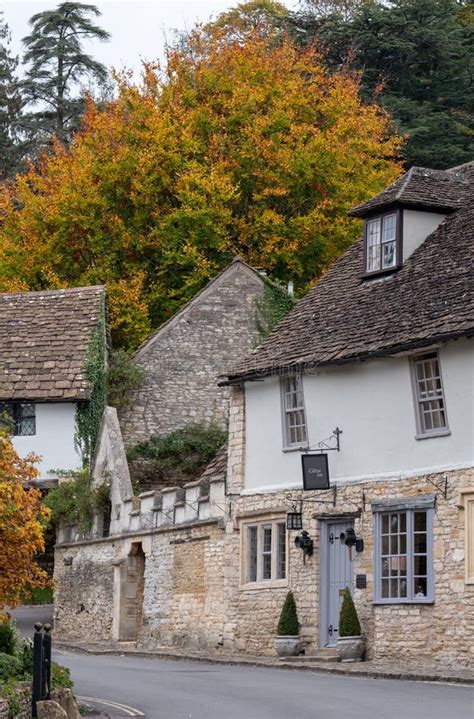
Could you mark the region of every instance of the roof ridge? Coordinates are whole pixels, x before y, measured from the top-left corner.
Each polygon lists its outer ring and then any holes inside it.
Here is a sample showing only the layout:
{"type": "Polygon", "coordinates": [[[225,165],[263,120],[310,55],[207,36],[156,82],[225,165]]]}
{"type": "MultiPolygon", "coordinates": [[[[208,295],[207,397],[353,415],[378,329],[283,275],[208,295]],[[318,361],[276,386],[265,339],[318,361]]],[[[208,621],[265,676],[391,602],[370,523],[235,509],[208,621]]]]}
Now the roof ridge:
{"type": "MultiPolygon", "coordinates": [[[[405,179],[401,184],[400,188],[397,192],[395,196],[395,199],[400,199],[401,195],[401,194],[406,188],[406,187],[412,176],[415,166],[413,166],[407,171],[405,179]]],[[[394,184],[396,183],[391,183],[394,184]]],[[[388,187],[387,190],[389,189],[388,187]]]]}
{"type": "Polygon", "coordinates": [[[102,284],[100,285],[90,285],[77,287],[42,290],[27,290],[15,292],[10,292],[0,293],[0,298],[9,297],[23,297],[26,295],[48,295],[46,296],[58,295],[62,293],[67,294],[95,290],[106,290],[106,284],[102,284]]]}

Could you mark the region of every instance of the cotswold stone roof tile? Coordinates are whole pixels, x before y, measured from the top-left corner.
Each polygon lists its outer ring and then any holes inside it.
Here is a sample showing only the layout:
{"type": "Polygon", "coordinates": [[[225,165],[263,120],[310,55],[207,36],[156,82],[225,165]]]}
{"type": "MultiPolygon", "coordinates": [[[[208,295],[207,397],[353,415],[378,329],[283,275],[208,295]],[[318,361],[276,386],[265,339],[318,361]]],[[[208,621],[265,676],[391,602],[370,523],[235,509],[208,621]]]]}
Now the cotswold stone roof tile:
{"type": "Polygon", "coordinates": [[[62,290],[0,294],[0,400],[61,400],[88,399],[91,389],[85,375],[86,350],[99,317],[105,289],[102,285],[62,290]]]}
{"type": "Polygon", "coordinates": [[[348,214],[355,217],[363,217],[386,206],[398,203],[409,206],[424,207],[434,210],[436,209],[452,211],[460,208],[462,204],[462,198],[467,187],[468,182],[462,167],[449,170],[436,170],[418,167],[412,167],[409,171],[380,193],[369,200],[353,208],[348,214]]]}
{"type": "Polygon", "coordinates": [[[314,366],[352,361],[394,353],[457,337],[474,335],[473,271],[474,239],[474,205],[473,200],[474,162],[453,170],[457,177],[462,174],[463,180],[457,186],[459,208],[446,218],[440,225],[415,251],[397,272],[381,278],[363,279],[363,240],[357,241],[297,305],[260,346],[237,367],[228,379],[238,381],[247,377],[264,376],[290,368],[314,366]]]}

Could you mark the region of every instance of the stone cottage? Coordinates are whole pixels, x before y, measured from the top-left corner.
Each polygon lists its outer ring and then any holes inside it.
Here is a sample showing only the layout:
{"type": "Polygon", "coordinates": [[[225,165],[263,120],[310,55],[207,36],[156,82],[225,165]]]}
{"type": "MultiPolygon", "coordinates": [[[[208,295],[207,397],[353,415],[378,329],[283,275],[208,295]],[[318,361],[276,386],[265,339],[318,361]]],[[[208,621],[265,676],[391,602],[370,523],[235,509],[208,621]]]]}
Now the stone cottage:
{"type": "Polygon", "coordinates": [[[72,289],[0,294],[0,414],[12,429],[14,446],[22,456],[32,452],[41,456],[39,481],[50,480],[55,476],[53,470],[74,470],[82,465],[74,440],[76,427],[75,422],[77,408],[88,402],[92,388],[86,373],[88,347],[94,333],[98,331],[105,340],[105,289],[102,285],[72,289]]]}
{"type": "Polygon", "coordinates": [[[132,397],[130,407],[119,417],[126,446],[145,440],[154,435],[165,435],[192,422],[208,424],[212,421],[224,427],[227,420],[229,390],[218,386],[218,376],[230,370],[236,363],[250,352],[256,341],[255,319],[256,311],[255,300],[263,294],[263,281],[261,276],[238,256],[232,262],[184,306],[138,349],[133,360],[144,372],[144,381],[132,397]]]}
{"type": "Polygon", "coordinates": [[[363,235],[256,350],[226,375],[223,384],[231,394],[227,463],[220,458],[200,478],[184,487],[133,496],[115,411],[106,412],[93,472],[95,483],[111,480],[112,518],[109,536],[105,536],[98,516],[91,536],[81,538],[75,529],[63,530],[56,551],[57,631],[74,639],[93,634],[102,640],[135,640],[141,646],[185,645],[271,655],[278,616],[288,588],[295,594],[306,654],[336,645],[342,588],[351,588],[359,613],[369,659],[466,666],[474,660],[474,570],[473,347],[472,258],[474,217],[472,197],[473,164],[445,171],[414,168],[375,198],[353,210],[364,226],[363,235]],[[307,532],[306,551],[302,551],[301,532],[307,532]]]}
{"type": "Polygon", "coordinates": [[[336,645],[342,589],[350,587],[357,607],[369,657],[375,660],[466,666],[474,662],[474,308],[472,292],[474,163],[447,171],[414,168],[379,195],[350,212],[363,221],[363,235],[255,352],[227,380],[233,388],[232,416],[242,431],[229,439],[228,492],[232,492],[233,548],[232,617],[236,618],[234,641],[253,651],[270,650],[279,608],[289,587],[294,591],[302,630],[308,653],[336,645]],[[294,544],[303,530],[312,546],[311,555],[294,544]],[[285,529],[289,510],[301,526],[297,531],[285,529]]]}

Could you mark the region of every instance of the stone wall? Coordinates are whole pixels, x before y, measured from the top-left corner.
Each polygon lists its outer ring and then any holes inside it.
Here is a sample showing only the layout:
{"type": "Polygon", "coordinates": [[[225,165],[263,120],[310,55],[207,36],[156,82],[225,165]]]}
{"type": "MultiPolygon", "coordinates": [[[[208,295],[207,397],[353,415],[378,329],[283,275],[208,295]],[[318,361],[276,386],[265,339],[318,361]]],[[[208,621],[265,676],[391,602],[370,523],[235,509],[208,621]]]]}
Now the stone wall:
{"type": "Polygon", "coordinates": [[[54,623],[59,635],[71,639],[81,639],[91,642],[110,639],[112,635],[113,611],[112,600],[114,592],[114,572],[115,548],[112,543],[99,544],[70,545],[55,551],[55,568],[54,572],[55,588],[54,623]]]}
{"type": "Polygon", "coordinates": [[[181,527],[166,527],[147,533],[138,532],[129,537],[114,537],[78,542],[73,545],[64,545],[56,547],[55,635],[61,639],[87,642],[121,640],[120,620],[124,608],[119,605],[125,600],[121,596],[116,574],[126,563],[133,546],[141,545],[145,556],[143,597],[138,630],[138,646],[185,646],[199,648],[218,648],[223,642],[225,618],[222,572],[224,561],[225,532],[219,520],[212,519],[181,527]]]}
{"type": "Polygon", "coordinates": [[[217,387],[218,376],[228,372],[233,365],[249,353],[255,341],[255,299],[263,293],[263,282],[257,273],[238,258],[215,279],[136,352],[134,362],[144,370],[145,380],[133,397],[130,407],[120,418],[124,440],[127,446],[155,435],[165,435],[192,422],[207,423],[215,421],[224,427],[227,422],[229,389],[217,387]]]}
{"type": "Polygon", "coordinates": [[[319,648],[320,564],[320,534],[321,518],[330,519],[357,514],[354,525],[357,537],[364,537],[364,552],[354,554],[354,574],[366,574],[367,589],[354,589],[353,594],[367,642],[368,658],[388,662],[415,662],[428,665],[467,666],[474,661],[474,586],[464,583],[464,511],[459,505],[460,489],[474,484],[474,470],[464,470],[404,480],[369,482],[338,487],[336,507],[318,504],[316,492],[305,492],[305,498],[314,502],[305,504],[303,524],[314,540],[314,555],[303,562],[303,553],[293,545],[296,532],[289,532],[289,568],[288,587],[240,589],[240,523],[249,517],[261,522],[279,512],[284,519],[289,507],[288,492],[244,495],[233,501],[234,521],[227,524],[226,566],[226,596],[233,627],[229,635],[224,637],[226,644],[248,653],[273,654],[272,641],[283,600],[289,587],[294,592],[308,654],[319,648]],[[434,525],[435,602],[431,604],[376,605],[372,602],[374,590],[373,537],[373,516],[371,502],[381,499],[432,495],[436,492],[430,480],[443,487],[444,476],[448,476],[448,496],[446,501],[440,492],[437,497],[434,525]]]}

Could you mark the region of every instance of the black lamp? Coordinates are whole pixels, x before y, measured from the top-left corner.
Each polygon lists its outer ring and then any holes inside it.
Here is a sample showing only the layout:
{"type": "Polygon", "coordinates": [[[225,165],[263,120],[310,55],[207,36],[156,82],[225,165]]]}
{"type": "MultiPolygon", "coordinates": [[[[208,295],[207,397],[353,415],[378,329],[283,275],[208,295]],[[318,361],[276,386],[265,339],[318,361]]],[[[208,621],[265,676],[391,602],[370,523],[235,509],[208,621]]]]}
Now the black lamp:
{"type": "Polygon", "coordinates": [[[288,530],[301,530],[303,525],[302,518],[302,513],[293,511],[287,513],[287,521],[286,525],[288,530]]]}

